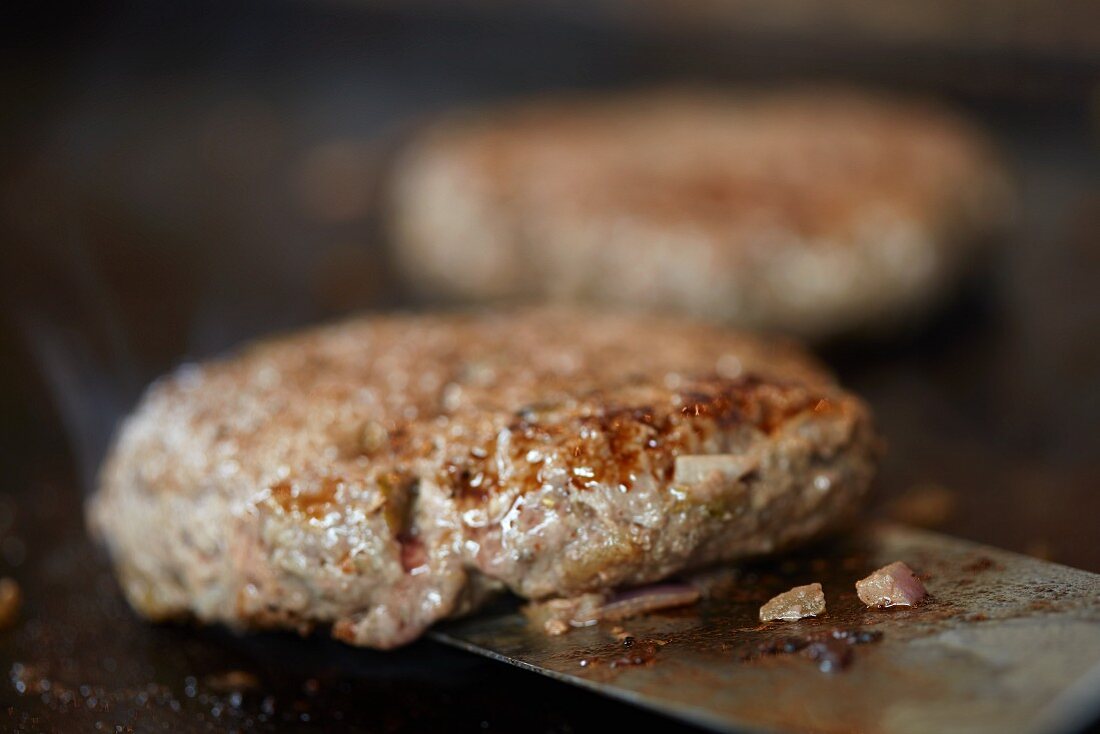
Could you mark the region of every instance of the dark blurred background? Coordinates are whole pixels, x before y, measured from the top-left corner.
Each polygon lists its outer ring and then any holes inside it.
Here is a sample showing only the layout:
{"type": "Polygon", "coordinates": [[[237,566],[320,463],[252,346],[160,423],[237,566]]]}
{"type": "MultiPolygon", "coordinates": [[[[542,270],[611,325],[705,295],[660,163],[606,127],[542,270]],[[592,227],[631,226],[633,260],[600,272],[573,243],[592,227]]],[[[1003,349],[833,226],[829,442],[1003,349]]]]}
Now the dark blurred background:
{"type": "Polygon", "coordinates": [[[353,658],[326,642],[295,671],[272,674],[279,705],[262,721],[264,698],[235,719],[186,694],[186,676],[305,654],[303,644],[276,636],[252,638],[144,627],[124,608],[103,563],[84,536],[79,509],[112,428],[150,380],[180,361],[219,353],[243,339],[355,311],[415,307],[386,262],[383,201],[388,165],[413,130],[436,111],[552,89],[607,88],[683,79],[727,84],[841,81],[941,98],[984,122],[1000,145],[1021,191],[1014,223],[961,293],[920,327],[891,337],[825,344],[820,354],[873,405],[890,444],[874,512],[1100,572],[1100,209],[1100,7],[1096,2],[788,0],[769,2],[695,0],[412,3],[233,1],[6,6],[0,82],[0,248],[5,276],[0,342],[0,460],[7,471],[0,492],[0,572],[24,587],[23,621],[0,635],[1,656],[69,686],[71,701],[28,694],[0,679],[0,727],[58,731],[95,724],[192,731],[242,725],[296,727],[319,711],[294,709],[311,674],[329,682],[326,725],[376,729],[507,728],[571,731],[654,717],[422,643],[395,660],[367,652],[353,658]],[[553,697],[561,706],[519,704],[553,697]],[[136,704],[145,683],[158,688],[136,704]]]}

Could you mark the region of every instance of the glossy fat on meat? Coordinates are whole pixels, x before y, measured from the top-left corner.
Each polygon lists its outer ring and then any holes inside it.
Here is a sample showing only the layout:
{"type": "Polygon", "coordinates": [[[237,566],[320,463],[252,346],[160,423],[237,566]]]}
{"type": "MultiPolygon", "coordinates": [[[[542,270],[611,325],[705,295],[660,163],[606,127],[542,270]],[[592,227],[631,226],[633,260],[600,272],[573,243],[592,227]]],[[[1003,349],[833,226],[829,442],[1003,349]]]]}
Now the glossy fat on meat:
{"type": "Polygon", "coordinates": [[[188,616],[238,627],[330,627],[336,637],[362,646],[391,647],[413,640],[435,621],[471,610],[502,588],[536,600],[653,583],[683,570],[791,547],[838,526],[853,515],[869,486],[879,445],[866,407],[795,346],[680,320],[557,309],[518,312],[361,318],[254,345],[224,360],[185,366],[153,385],[118,433],[89,506],[89,522],[109,550],[133,607],[152,618],[188,616]]]}

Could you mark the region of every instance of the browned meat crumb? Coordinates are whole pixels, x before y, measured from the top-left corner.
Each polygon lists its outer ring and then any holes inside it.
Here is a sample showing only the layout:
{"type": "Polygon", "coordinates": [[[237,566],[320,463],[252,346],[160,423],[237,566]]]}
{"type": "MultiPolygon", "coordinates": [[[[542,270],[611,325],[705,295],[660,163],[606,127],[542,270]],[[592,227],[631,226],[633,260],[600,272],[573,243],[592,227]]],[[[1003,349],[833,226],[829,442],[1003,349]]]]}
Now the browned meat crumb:
{"type": "Polygon", "coordinates": [[[559,598],[529,603],[523,607],[524,613],[533,624],[541,627],[548,635],[555,636],[564,634],[574,627],[582,627],[594,624],[600,619],[600,609],[610,595],[606,593],[591,593],[569,598],[559,598]]]}
{"type": "Polygon", "coordinates": [[[544,624],[544,629],[547,634],[551,636],[558,636],[564,634],[569,631],[570,626],[567,622],[557,618],[550,618],[544,624]]]}

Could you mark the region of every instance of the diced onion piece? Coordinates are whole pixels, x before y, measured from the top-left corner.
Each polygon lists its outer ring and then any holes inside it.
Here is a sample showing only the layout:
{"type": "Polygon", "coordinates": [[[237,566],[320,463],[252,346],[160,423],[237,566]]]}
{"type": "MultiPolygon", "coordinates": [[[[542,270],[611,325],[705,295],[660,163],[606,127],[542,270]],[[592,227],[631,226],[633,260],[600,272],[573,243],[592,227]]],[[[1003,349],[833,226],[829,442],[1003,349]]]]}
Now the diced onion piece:
{"type": "Polygon", "coordinates": [[[681,485],[694,485],[702,483],[715,474],[732,479],[736,479],[748,473],[750,469],[744,456],[733,454],[711,454],[709,455],[684,455],[676,457],[675,463],[674,482],[681,485]]]}
{"type": "Polygon", "coordinates": [[[616,595],[599,610],[599,619],[607,621],[614,621],[658,610],[690,605],[698,601],[701,593],[695,587],[685,584],[661,584],[628,590],[616,595]]]}
{"type": "Polygon", "coordinates": [[[825,612],[825,601],[821,584],[816,582],[811,584],[795,587],[774,597],[762,606],[759,613],[761,621],[766,622],[777,620],[793,621],[808,617],[817,616],[825,612]]]}
{"type": "Polygon", "coordinates": [[[897,606],[914,606],[924,599],[927,593],[923,583],[905,563],[897,561],[877,570],[865,578],[856,582],[856,592],[861,601],[869,607],[882,608],[897,606]]]}

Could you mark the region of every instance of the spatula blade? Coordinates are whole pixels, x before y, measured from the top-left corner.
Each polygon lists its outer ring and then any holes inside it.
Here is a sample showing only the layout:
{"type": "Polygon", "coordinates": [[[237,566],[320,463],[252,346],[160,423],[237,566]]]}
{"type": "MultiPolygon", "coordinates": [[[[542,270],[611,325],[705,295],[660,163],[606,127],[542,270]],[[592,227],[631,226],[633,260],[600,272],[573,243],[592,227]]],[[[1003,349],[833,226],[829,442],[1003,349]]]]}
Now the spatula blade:
{"type": "Polygon", "coordinates": [[[710,592],[696,605],[550,636],[530,623],[514,604],[441,627],[432,634],[437,640],[720,731],[911,733],[920,732],[1062,732],[1083,726],[1100,712],[1100,576],[944,536],[890,525],[878,527],[800,555],[710,576],[710,592]],[[923,578],[932,597],[919,607],[869,611],[855,597],[854,582],[872,570],[895,560],[904,560],[923,578]],[[828,611],[817,619],[761,625],[757,617],[760,604],[779,591],[816,580],[824,584],[828,611]]]}

